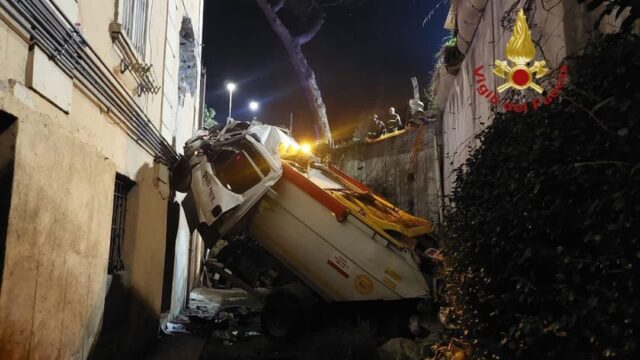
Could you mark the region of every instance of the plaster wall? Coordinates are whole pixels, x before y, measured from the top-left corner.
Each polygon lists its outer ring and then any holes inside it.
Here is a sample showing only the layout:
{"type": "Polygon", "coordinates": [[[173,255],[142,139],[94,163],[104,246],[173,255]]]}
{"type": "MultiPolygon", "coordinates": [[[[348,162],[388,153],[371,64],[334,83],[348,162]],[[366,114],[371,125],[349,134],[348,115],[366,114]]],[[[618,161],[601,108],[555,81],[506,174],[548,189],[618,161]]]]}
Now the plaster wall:
{"type": "Polygon", "coordinates": [[[137,182],[129,195],[124,257],[126,270],[129,274],[131,289],[136,302],[128,312],[139,317],[133,319],[129,339],[137,339],[144,335],[155,334],[163,287],[164,251],[167,196],[166,185],[159,181],[160,165],[113,124],[106,119],[77,91],[76,112],[67,115],[18,82],[0,80],[0,108],[18,118],[18,140],[16,149],[14,185],[7,238],[2,287],[0,291],[0,321],[3,325],[0,335],[0,358],[18,359],[39,358],[86,358],[100,330],[104,306],[114,182],[116,169],[137,182]],[[107,162],[109,171],[91,168],[96,163],[107,162]],[[56,338],[60,325],[65,327],[64,337],[56,338]],[[82,250],[70,249],[69,241],[79,245],[82,250]],[[90,127],[88,118],[103,126],[90,127]],[[91,299],[90,303],[78,303],[83,296],[91,299]],[[34,270],[25,263],[44,269],[42,273],[34,270]],[[53,130],[33,131],[34,126],[53,130]],[[74,257],[66,259],[74,254],[87,261],[79,261],[74,257]],[[33,241],[25,241],[21,236],[34,237],[33,241]],[[32,194],[40,194],[38,200],[31,200],[32,194]],[[90,204],[86,198],[102,200],[90,204]],[[90,277],[90,281],[82,278],[75,279],[80,275],[90,277]],[[31,231],[20,236],[23,228],[31,231]],[[32,303],[32,307],[14,305],[32,303]],[[51,353],[51,346],[60,353],[51,353]],[[109,186],[98,186],[106,181],[109,186]]]}
{"type": "MultiPolygon", "coordinates": [[[[125,267],[135,302],[127,312],[133,317],[138,316],[140,326],[129,328],[126,347],[135,347],[134,342],[145,336],[153,340],[161,307],[165,253],[168,188],[168,171],[124,131],[121,120],[113,116],[75,81],[69,82],[70,106],[64,111],[53,101],[25,86],[29,74],[37,74],[29,65],[29,38],[4,12],[0,11],[0,108],[17,118],[16,170],[14,176],[2,286],[0,292],[0,359],[56,358],[61,359],[87,358],[100,332],[107,286],[107,265],[111,226],[115,173],[121,173],[136,182],[128,197],[124,252],[125,267]]],[[[70,6],[76,4],[79,29],[126,92],[132,94],[135,84],[129,73],[121,73],[119,67],[121,56],[110,38],[109,27],[115,16],[115,0],[103,1],[82,0],[69,2],[70,6]]],[[[167,11],[166,2],[152,1],[145,62],[154,63],[157,79],[162,82],[167,11]]],[[[162,98],[160,94],[133,97],[158,129],[162,122],[162,98]]],[[[179,124],[183,140],[191,136],[197,112],[197,98],[185,100],[184,121],[179,124]]],[[[200,35],[202,0],[178,1],[182,13],[195,13],[194,27],[200,35]]],[[[176,312],[184,305],[185,286],[174,286],[180,293],[176,298],[176,312]]],[[[186,273],[186,253],[175,264],[184,268],[176,273],[186,273]]],[[[179,246],[188,249],[183,240],[179,246]]],[[[185,277],[177,277],[178,285],[185,277]]]]}
{"type": "MultiPolygon", "coordinates": [[[[109,29],[110,24],[116,20],[116,7],[119,0],[78,0],[79,28],[89,43],[102,60],[130,94],[135,94],[136,83],[130,71],[122,73],[120,69],[120,63],[123,57],[122,53],[112,41],[109,29]]],[[[158,83],[162,86],[162,66],[164,62],[164,43],[166,27],[167,7],[166,2],[154,0],[149,2],[149,18],[146,42],[145,56],[139,56],[139,62],[153,65],[151,70],[158,83]]],[[[156,128],[160,129],[161,121],[161,97],[159,92],[158,94],[144,94],[140,96],[134,96],[134,99],[146,113],[156,128]]]]}
{"type": "MultiPolygon", "coordinates": [[[[188,17],[191,21],[195,37],[195,52],[197,72],[200,75],[201,61],[201,52],[203,17],[203,1],[194,1],[170,0],[168,4],[169,9],[167,19],[167,36],[165,48],[165,63],[163,97],[163,128],[163,134],[168,133],[177,153],[183,153],[183,147],[186,141],[191,138],[197,129],[200,103],[200,76],[197,80],[196,92],[192,94],[187,92],[184,96],[179,96],[178,87],[180,68],[180,32],[183,18],[188,17]]],[[[170,309],[170,317],[176,317],[186,305],[190,290],[189,285],[193,286],[194,281],[190,277],[189,270],[193,271],[201,264],[196,251],[201,240],[197,234],[190,233],[184,212],[180,205],[179,212],[178,227],[175,244],[175,254],[173,268],[172,295],[170,309]]],[[[174,201],[181,203],[183,195],[177,193],[174,201]]]]}
{"type": "Polygon", "coordinates": [[[0,101],[0,106],[17,117],[18,133],[16,142],[13,186],[8,225],[2,286],[0,297],[0,359],[85,359],[98,335],[104,301],[111,220],[115,166],[94,147],[82,142],[59,125],[51,121],[45,113],[34,111],[13,101],[6,88],[0,101]]]}
{"type": "MultiPolygon", "coordinates": [[[[195,37],[195,49],[197,73],[200,74],[201,62],[202,24],[203,3],[199,1],[168,0],[167,5],[167,21],[163,76],[162,105],[162,121],[161,132],[167,141],[173,144],[177,152],[182,153],[184,144],[193,134],[198,123],[199,93],[179,95],[178,89],[180,70],[180,59],[181,43],[180,34],[183,18],[188,17],[191,21],[195,37]]],[[[199,89],[199,82],[195,88],[199,89]]]]}

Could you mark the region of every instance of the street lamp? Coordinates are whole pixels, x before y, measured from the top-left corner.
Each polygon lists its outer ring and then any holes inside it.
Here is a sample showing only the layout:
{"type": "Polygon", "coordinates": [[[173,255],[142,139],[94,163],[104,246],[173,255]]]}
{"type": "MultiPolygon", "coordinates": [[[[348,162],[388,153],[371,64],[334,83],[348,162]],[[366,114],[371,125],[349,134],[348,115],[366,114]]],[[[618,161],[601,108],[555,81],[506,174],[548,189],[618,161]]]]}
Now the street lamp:
{"type": "Polygon", "coordinates": [[[258,120],[257,116],[257,112],[258,112],[260,106],[258,102],[254,101],[250,101],[249,104],[249,109],[252,113],[253,114],[252,121],[256,121],[258,120]]]}
{"type": "Polygon", "coordinates": [[[236,89],[236,84],[232,82],[229,82],[226,87],[229,93],[229,113],[227,121],[227,125],[228,124],[231,118],[232,112],[232,101],[233,93],[236,89]]]}
{"type": "Polygon", "coordinates": [[[260,106],[258,102],[254,101],[250,101],[249,105],[249,109],[254,113],[256,113],[259,109],[260,106]]]}

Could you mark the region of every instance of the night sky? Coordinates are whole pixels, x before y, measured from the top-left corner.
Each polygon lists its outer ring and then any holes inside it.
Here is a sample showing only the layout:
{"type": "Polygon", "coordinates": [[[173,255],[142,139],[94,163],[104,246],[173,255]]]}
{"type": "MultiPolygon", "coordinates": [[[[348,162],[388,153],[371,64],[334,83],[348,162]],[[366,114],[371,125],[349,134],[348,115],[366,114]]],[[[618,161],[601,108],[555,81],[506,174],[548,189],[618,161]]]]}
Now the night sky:
{"type": "MultiPolygon", "coordinates": [[[[412,96],[411,75],[418,76],[421,87],[426,86],[435,61],[434,57],[447,33],[442,27],[448,11],[447,2],[437,8],[423,28],[423,21],[440,0],[369,0],[365,5],[355,8],[333,7],[328,9],[325,23],[317,36],[302,48],[316,75],[327,109],[332,132],[336,138],[350,137],[351,129],[373,112],[384,114],[389,107],[404,108],[412,96]]],[[[224,121],[228,113],[228,95],[224,82],[231,80],[239,84],[234,96],[233,117],[240,120],[249,120],[251,116],[247,108],[250,100],[261,102],[260,120],[272,124],[288,125],[289,113],[294,113],[294,135],[300,139],[315,139],[311,113],[284,48],[253,0],[207,0],[205,4],[203,49],[204,65],[207,69],[207,88],[206,103],[217,111],[216,121],[224,121]]]]}

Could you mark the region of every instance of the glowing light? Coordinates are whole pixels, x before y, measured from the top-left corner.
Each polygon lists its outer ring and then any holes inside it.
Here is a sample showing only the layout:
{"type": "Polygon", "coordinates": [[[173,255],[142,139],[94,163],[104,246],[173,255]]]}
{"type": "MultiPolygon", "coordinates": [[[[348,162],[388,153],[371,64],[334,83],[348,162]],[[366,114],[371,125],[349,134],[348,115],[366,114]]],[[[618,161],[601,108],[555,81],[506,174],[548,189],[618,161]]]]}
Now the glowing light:
{"type": "Polygon", "coordinates": [[[312,152],[312,146],[310,144],[306,144],[306,143],[300,146],[301,151],[306,154],[311,154],[312,152]]]}
{"type": "Polygon", "coordinates": [[[258,111],[260,106],[258,102],[254,101],[251,101],[249,104],[249,109],[253,112],[254,112],[258,111]]]}
{"type": "Polygon", "coordinates": [[[227,121],[228,125],[232,118],[232,103],[233,93],[236,89],[236,84],[232,82],[228,82],[226,86],[227,89],[229,93],[229,109],[227,121]]]}

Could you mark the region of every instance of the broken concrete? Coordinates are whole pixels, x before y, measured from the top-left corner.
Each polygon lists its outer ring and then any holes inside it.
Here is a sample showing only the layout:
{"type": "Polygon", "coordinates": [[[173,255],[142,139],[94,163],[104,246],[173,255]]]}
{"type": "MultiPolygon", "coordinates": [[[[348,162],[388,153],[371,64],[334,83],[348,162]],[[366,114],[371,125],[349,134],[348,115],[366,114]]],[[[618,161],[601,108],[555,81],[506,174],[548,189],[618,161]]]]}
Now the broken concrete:
{"type": "Polygon", "coordinates": [[[202,288],[196,288],[191,293],[188,314],[192,315],[211,316],[215,315],[221,310],[230,307],[245,307],[255,311],[260,311],[262,308],[262,302],[244,291],[239,289],[224,289],[202,288]]]}
{"type": "Polygon", "coordinates": [[[199,60],[196,54],[196,48],[195,35],[191,20],[188,16],[183,17],[180,32],[180,57],[178,91],[180,96],[184,97],[187,93],[193,96],[195,95],[199,77],[199,60]]]}

